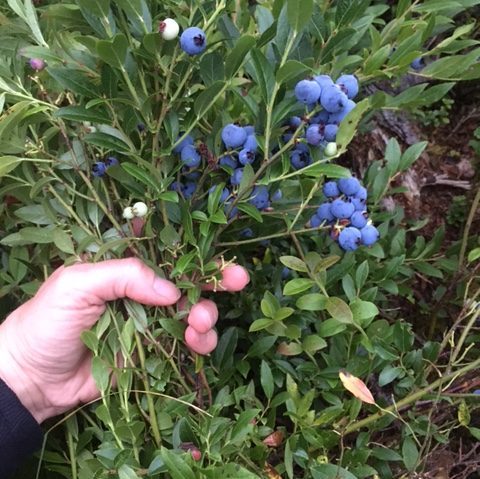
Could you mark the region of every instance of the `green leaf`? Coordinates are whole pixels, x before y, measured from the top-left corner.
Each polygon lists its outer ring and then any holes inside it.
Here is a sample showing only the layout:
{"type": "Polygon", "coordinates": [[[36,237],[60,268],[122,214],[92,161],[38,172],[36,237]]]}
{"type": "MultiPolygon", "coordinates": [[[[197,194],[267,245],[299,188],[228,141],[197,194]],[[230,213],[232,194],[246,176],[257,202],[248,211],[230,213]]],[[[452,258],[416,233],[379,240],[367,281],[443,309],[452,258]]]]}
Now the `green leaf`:
{"type": "Polygon", "coordinates": [[[254,332],[266,329],[270,326],[275,323],[275,320],[270,318],[261,318],[256,320],[251,324],[249,328],[249,332],[254,332]]]}
{"type": "Polygon", "coordinates": [[[401,375],[403,371],[402,368],[398,367],[394,367],[390,365],[387,365],[381,372],[379,376],[378,383],[379,386],[382,387],[388,384],[389,384],[401,375]]]}
{"type": "Polygon", "coordinates": [[[110,120],[108,116],[105,112],[92,109],[87,109],[81,106],[69,106],[60,108],[54,112],[54,116],[62,118],[73,121],[80,121],[78,122],[88,121],[96,123],[108,123],[110,120]]]}
{"type": "Polygon", "coordinates": [[[265,103],[268,103],[275,84],[275,80],[274,76],[273,69],[270,63],[263,54],[262,52],[257,49],[253,49],[251,53],[252,61],[255,69],[256,79],[256,83],[260,90],[261,95],[265,103]]]}
{"type": "Polygon", "coordinates": [[[370,103],[369,99],[364,99],[358,103],[355,107],[346,117],[341,123],[339,129],[337,133],[336,142],[339,150],[345,150],[350,143],[357,132],[358,126],[359,123],[365,113],[370,107],[370,103]]]}
{"type": "Polygon", "coordinates": [[[194,111],[197,117],[202,117],[206,115],[206,114],[224,92],[226,88],[226,82],[218,80],[209,87],[197,96],[194,105],[194,111]]]}
{"type": "Polygon", "coordinates": [[[126,13],[129,20],[135,27],[138,34],[146,33],[150,33],[152,30],[152,20],[150,12],[147,3],[143,0],[115,0],[115,3],[120,6],[126,13]]]}
{"type": "Polygon", "coordinates": [[[92,375],[94,379],[95,383],[99,390],[103,392],[106,391],[109,386],[110,382],[110,372],[107,366],[100,357],[96,356],[92,358],[92,375]]]}
{"type": "Polygon", "coordinates": [[[237,40],[234,47],[227,56],[225,60],[225,74],[227,78],[233,78],[241,67],[251,49],[252,49],[256,42],[255,38],[249,35],[244,35],[237,40]]]}
{"type": "Polygon", "coordinates": [[[263,219],[261,214],[259,210],[254,206],[248,203],[238,203],[237,205],[238,209],[254,219],[259,223],[263,223],[263,219]]]}
{"type": "Polygon", "coordinates": [[[160,191],[159,184],[152,176],[152,175],[136,165],[137,164],[126,162],[122,162],[120,167],[124,170],[130,175],[138,180],[145,185],[153,189],[153,191],[158,192],[160,191]]]}
{"type": "Polygon", "coordinates": [[[60,228],[56,228],[53,232],[53,241],[56,247],[62,251],[68,254],[75,254],[74,244],[69,234],[68,234],[60,228]]]}
{"type": "Polygon", "coordinates": [[[318,178],[322,176],[326,176],[330,178],[343,178],[350,177],[351,175],[350,171],[346,168],[342,166],[330,163],[322,162],[317,162],[300,170],[304,175],[316,178],[318,178]]]}
{"type": "Polygon", "coordinates": [[[76,94],[82,95],[91,98],[95,98],[99,96],[99,88],[87,78],[82,71],[71,68],[59,67],[48,67],[47,71],[62,87],[71,91],[76,94]]]}
{"type": "Polygon", "coordinates": [[[266,290],[264,297],[261,301],[261,310],[264,315],[268,318],[273,318],[277,310],[280,309],[280,304],[277,298],[270,292],[266,290]]]}
{"type": "Polygon", "coordinates": [[[327,298],[323,295],[318,293],[313,293],[311,294],[303,295],[297,300],[296,304],[297,308],[302,310],[313,311],[320,311],[326,309],[326,302],[327,298]]]}
{"type": "Polygon", "coordinates": [[[345,324],[349,324],[353,323],[353,315],[351,310],[347,303],[345,303],[342,299],[335,297],[329,297],[326,301],[326,308],[330,315],[337,321],[345,324]]]}
{"type": "Polygon", "coordinates": [[[313,0],[287,0],[287,16],[290,26],[294,29],[296,33],[300,32],[309,22],[313,13],[313,0]]]}
{"type": "Polygon", "coordinates": [[[210,86],[217,81],[223,81],[225,76],[224,65],[224,59],[218,52],[213,52],[202,56],[200,63],[200,72],[202,79],[206,86],[210,86]]]}
{"type": "Polygon", "coordinates": [[[373,447],[372,450],[372,456],[383,461],[402,461],[402,456],[401,456],[395,451],[391,449],[384,447],[373,447]]]}
{"type": "Polygon", "coordinates": [[[405,437],[402,447],[402,451],[403,461],[406,467],[409,472],[413,472],[418,461],[419,457],[419,453],[414,440],[410,437],[405,437]]]}
{"type": "Polygon", "coordinates": [[[400,171],[404,171],[408,169],[419,157],[423,152],[428,144],[428,141],[423,141],[410,146],[403,154],[400,161],[400,171]]]}
{"type": "Polygon", "coordinates": [[[350,306],[355,322],[360,325],[365,326],[373,320],[375,316],[379,315],[379,311],[376,305],[370,302],[357,299],[351,303],[350,306]]]}
{"type": "Polygon", "coordinates": [[[318,351],[327,347],[327,342],[323,338],[318,335],[310,335],[305,337],[302,343],[303,350],[310,354],[314,354],[318,351]]]}
{"type": "Polygon", "coordinates": [[[187,463],[185,459],[185,454],[180,455],[173,452],[169,450],[162,446],[160,452],[161,456],[165,463],[172,478],[173,479],[194,479],[196,478],[195,474],[191,468],[187,463]]]}
{"type": "Polygon", "coordinates": [[[76,0],[76,3],[81,7],[88,11],[92,14],[99,17],[107,17],[109,12],[110,6],[110,0],[76,0]]]}
{"type": "Polygon", "coordinates": [[[115,68],[123,69],[126,59],[128,48],[128,40],[124,34],[118,34],[110,40],[99,40],[97,43],[97,52],[100,58],[106,63],[115,68]]]}
{"type": "Polygon", "coordinates": [[[12,156],[4,156],[0,157],[0,177],[7,175],[9,173],[13,170],[21,163],[23,159],[18,157],[12,156]]]}
{"type": "Polygon", "coordinates": [[[469,431],[473,437],[479,441],[480,441],[480,428],[472,427],[468,427],[469,431]]]}
{"type": "Polygon", "coordinates": [[[122,464],[118,469],[118,479],[140,479],[140,475],[139,477],[132,468],[125,464],[122,464]]]}
{"type": "Polygon", "coordinates": [[[292,295],[298,294],[311,288],[315,284],[313,280],[302,278],[298,278],[288,281],[285,286],[284,285],[283,294],[287,296],[292,295]]]}
{"type": "Polygon", "coordinates": [[[292,256],[282,256],[279,258],[282,263],[283,264],[290,269],[301,272],[308,272],[308,269],[305,263],[299,258],[292,256]]]}
{"type": "Polygon", "coordinates": [[[107,150],[111,150],[119,152],[130,152],[130,147],[124,141],[118,138],[108,134],[100,132],[88,133],[84,138],[85,142],[89,143],[107,150]]]}
{"type": "Polygon", "coordinates": [[[289,343],[283,342],[281,343],[280,343],[277,349],[277,353],[280,354],[287,356],[294,356],[302,353],[303,351],[302,347],[299,343],[293,342],[289,343]]]}
{"type": "Polygon", "coordinates": [[[277,72],[276,77],[277,83],[281,84],[293,79],[301,76],[305,76],[305,72],[312,70],[307,66],[300,62],[296,60],[288,60],[285,64],[281,66],[277,72]]]}
{"type": "Polygon", "coordinates": [[[260,381],[264,392],[266,396],[269,400],[273,397],[274,389],[274,385],[273,376],[270,367],[266,361],[262,360],[261,364],[260,377],[260,381]]]}
{"type": "Polygon", "coordinates": [[[318,332],[320,336],[324,338],[333,336],[342,332],[346,330],[346,325],[340,322],[333,318],[329,318],[321,323],[318,328],[318,332]]]}
{"type": "Polygon", "coordinates": [[[230,442],[234,444],[239,445],[243,443],[247,437],[249,433],[253,432],[253,427],[252,420],[260,413],[260,409],[248,409],[240,414],[237,419],[231,433],[230,442]]]}
{"type": "Polygon", "coordinates": [[[180,237],[176,230],[175,229],[171,224],[167,224],[161,231],[159,236],[161,241],[165,246],[169,247],[173,247],[177,245],[180,241],[180,237]]]}

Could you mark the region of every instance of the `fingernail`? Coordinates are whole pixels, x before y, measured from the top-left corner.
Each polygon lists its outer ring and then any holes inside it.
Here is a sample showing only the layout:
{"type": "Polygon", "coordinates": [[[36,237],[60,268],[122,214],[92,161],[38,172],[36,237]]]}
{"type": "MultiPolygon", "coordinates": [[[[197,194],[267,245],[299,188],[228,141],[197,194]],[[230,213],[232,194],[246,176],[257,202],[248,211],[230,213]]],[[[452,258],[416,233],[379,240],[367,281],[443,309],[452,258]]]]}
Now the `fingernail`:
{"type": "Polygon", "coordinates": [[[169,281],[162,278],[156,277],[153,284],[153,288],[158,295],[173,303],[180,299],[181,293],[179,289],[175,285],[169,281]]]}

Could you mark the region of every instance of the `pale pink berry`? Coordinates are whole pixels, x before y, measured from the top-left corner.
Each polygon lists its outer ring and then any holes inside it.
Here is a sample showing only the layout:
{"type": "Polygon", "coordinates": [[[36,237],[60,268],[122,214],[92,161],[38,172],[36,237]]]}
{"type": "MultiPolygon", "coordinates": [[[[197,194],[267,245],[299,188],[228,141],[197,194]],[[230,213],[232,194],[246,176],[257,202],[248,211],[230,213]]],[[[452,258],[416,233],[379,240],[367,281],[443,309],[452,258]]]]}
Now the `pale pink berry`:
{"type": "Polygon", "coordinates": [[[178,23],[174,20],[170,18],[167,18],[161,22],[159,26],[159,30],[164,40],[171,40],[175,39],[178,35],[179,31],[179,27],[178,23]]]}

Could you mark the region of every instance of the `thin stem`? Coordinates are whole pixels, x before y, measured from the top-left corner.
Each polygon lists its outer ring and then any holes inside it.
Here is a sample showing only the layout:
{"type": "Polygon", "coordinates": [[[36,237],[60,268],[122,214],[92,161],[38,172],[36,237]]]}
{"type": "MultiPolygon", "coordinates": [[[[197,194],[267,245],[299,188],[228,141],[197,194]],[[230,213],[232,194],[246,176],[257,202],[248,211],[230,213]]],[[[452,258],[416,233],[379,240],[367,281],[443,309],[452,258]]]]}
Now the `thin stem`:
{"type": "Polygon", "coordinates": [[[458,265],[459,269],[461,269],[463,265],[465,255],[471,226],[472,225],[475,214],[480,202],[480,188],[479,188],[474,198],[465,227],[463,235],[458,265]]]}

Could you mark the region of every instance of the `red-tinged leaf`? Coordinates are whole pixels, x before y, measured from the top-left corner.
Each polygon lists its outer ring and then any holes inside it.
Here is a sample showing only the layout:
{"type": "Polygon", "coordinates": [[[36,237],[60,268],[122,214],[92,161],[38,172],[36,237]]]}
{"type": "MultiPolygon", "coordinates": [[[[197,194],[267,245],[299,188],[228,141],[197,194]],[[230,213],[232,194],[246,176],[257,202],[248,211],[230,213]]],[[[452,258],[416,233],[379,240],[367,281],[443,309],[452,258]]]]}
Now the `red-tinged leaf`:
{"type": "Polygon", "coordinates": [[[284,434],[281,430],[277,430],[265,438],[262,442],[266,445],[270,447],[279,447],[282,443],[284,438],[284,434]]]}
{"type": "Polygon", "coordinates": [[[278,473],[274,467],[267,463],[265,463],[265,465],[264,470],[268,478],[269,479],[282,479],[282,476],[278,473]]]}
{"type": "Polygon", "coordinates": [[[288,356],[294,356],[302,353],[303,351],[302,346],[299,344],[294,342],[290,343],[289,343],[284,342],[280,343],[277,349],[277,353],[288,356]]]}
{"type": "Polygon", "coordinates": [[[357,398],[366,403],[371,404],[376,404],[372,394],[363,381],[344,370],[340,370],[339,375],[340,379],[344,387],[350,392],[357,398]]]}

